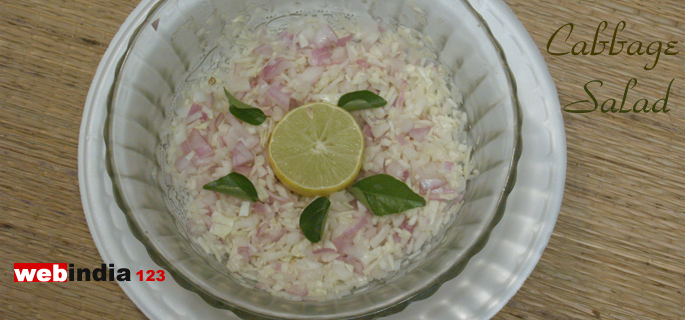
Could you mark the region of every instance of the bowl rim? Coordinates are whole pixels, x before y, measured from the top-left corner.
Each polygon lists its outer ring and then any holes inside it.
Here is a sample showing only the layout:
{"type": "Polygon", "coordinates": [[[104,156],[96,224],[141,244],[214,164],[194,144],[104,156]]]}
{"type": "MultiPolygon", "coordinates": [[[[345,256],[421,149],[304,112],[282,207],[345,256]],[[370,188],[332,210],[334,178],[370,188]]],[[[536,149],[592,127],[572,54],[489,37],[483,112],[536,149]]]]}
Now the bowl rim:
{"type": "MultiPolygon", "coordinates": [[[[464,252],[462,261],[453,265],[431,283],[421,288],[417,288],[413,293],[400,300],[379,307],[368,313],[346,317],[344,319],[372,319],[388,316],[400,312],[413,302],[429,298],[446,282],[458,276],[472,258],[485,247],[493,230],[502,218],[506,208],[506,202],[516,182],[518,164],[522,154],[522,127],[523,117],[514,74],[507,61],[506,55],[501,45],[494,35],[488,23],[483,17],[471,4],[471,0],[459,0],[482,25],[484,32],[494,46],[499,61],[502,65],[510,92],[513,109],[513,148],[511,153],[507,177],[504,182],[504,187],[498,199],[494,212],[483,231],[468,249],[464,252]]],[[[176,283],[185,289],[195,293],[212,307],[230,310],[242,319],[281,319],[243,308],[205,291],[194,283],[161,254],[156,249],[134,217],[133,212],[124,200],[121,190],[121,183],[118,178],[113,153],[112,127],[114,120],[114,100],[120,81],[120,76],[135,42],[143,29],[152,22],[155,15],[162,6],[170,0],[151,0],[155,2],[147,9],[141,23],[134,27],[123,54],[117,60],[115,57],[114,77],[106,97],[106,116],[103,132],[105,147],[105,169],[112,183],[112,196],[116,204],[123,212],[129,229],[137,240],[141,242],[153,262],[168,271],[176,283]]]]}

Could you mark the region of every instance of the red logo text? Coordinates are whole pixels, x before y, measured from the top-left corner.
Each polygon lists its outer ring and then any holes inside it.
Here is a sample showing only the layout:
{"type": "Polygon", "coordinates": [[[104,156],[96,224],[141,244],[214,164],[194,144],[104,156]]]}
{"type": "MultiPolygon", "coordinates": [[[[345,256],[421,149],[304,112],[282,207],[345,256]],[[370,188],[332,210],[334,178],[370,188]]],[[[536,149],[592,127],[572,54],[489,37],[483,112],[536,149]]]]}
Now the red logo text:
{"type": "Polygon", "coordinates": [[[64,282],[68,281],[67,263],[14,263],[14,282],[64,282]]]}

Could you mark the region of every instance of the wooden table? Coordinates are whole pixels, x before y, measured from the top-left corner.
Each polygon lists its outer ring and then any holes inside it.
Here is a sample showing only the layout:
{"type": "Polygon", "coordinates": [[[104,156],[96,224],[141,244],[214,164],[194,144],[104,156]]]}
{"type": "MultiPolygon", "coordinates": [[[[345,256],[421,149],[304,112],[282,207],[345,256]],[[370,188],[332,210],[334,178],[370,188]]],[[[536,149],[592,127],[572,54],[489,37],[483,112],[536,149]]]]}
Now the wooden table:
{"type": "MultiPolygon", "coordinates": [[[[600,103],[612,97],[620,102],[627,83],[633,77],[638,82],[628,93],[625,110],[643,97],[652,103],[665,96],[669,82],[674,79],[669,95],[668,113],[602,113],[599,108],[591,113],[563,113],[568,142],[568,164],[566,190],[557,225],[539,264],[518,293],[495,318],[499,319],[685,319],[685,191],[682,170],[685,164],[685,100],[682,95],[685,84],[685,53],[661,56],[654,70],[643,70],[654,63],[655,55],[602,54],[594,55],[553,55],[547,52],[547,43],[554,32],[567,23],[575,24],[567,43],[568,27],[560,31],[550,47],[553,52],[569,51],[579,40],[592,44],[596,27],[605,20],[609,27],[599,35],[599,41],[611,40],[613,29],[621,20],[627,23],[616,39],[641,42],[646,46],[655,41],[679,41],[674,50],[685,49],[685,11],[682,0],[645,1],[641,0],[587,1],[546,0],[506,0],[534,39],[547,62],[558,89],[562,107],[579,100],[590,100],[583,85],[598,79],[587,86],[600,103]]],[[[77,154],[79,127],[89,85],[110,40],[138,1],[73,0],[3,0],[0,4],[0,254],[0,318],[144,318],[142,314],[114,282],[69,282],[64,284],[12,283],[13,262],[64,262],[95,268],[102,263],[88,230],[80,202],[77,174],[77,154]]],[[[593,108],[590,103],[574,105],[593,108]]]]}

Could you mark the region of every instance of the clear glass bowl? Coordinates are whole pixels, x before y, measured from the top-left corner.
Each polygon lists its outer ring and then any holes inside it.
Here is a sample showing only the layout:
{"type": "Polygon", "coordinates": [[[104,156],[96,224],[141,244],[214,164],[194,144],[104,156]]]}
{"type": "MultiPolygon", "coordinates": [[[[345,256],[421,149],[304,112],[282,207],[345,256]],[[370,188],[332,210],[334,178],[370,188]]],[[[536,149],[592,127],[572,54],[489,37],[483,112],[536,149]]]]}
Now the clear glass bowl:
{"type": "Polygon", "coordinates": [[[516,95],[515,81],[502,51],[485,22],[466,0],[402,1],[343,0],[333,1],[310,1],[162,0],[156,4],[145,21],[139,26],[117,68],[110,94],[107,124],[105,128],[108,172],[112,179],[116,201],[125,214],[132,232],[144,244],[153,260],[168,271],[181,286],[198,294],[212,306],[229,309],[245,319],[370,319],[402,311],[409,303],[430,297],[442,284],[458,275],[468,262],[486,243],[490,233],[502,216],[508,195],[514,186],[517,164],[521,151],[521,111],[516,95]],[[296,302],[276,297],[267,292],[247,287],[214,258],[196,250],[184,231],[182,218],[170,206],[168,191],[160,180],[160,150],[162,126],[175,92],[199,69],[210,67],[218,39],[230,31],[230,21],[237,16],[248,14],[252,24],[264,23],[286,15],[329,12],[348,14],[407,26],[433,38],[439,61],[451,70],[456,84],[462,92],[463,107],[468,116],[468,136],[474,147],[472,158],[479,175],[467,184],[464,204],[456,216],[422,253],[398,274],[334,301],[308,301],[296,302]]]}

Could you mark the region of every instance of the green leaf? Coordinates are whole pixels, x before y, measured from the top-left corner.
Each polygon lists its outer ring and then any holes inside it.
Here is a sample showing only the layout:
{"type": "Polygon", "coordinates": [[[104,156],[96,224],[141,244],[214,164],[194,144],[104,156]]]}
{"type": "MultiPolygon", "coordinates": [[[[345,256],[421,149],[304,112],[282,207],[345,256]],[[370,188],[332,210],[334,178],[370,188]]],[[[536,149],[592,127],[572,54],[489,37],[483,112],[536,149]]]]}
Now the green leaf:
{"type": "Polygon", "coordinates": [[[248,178],[241,174],[233,172],[212,182],[208,183],[203,186],[203,189],[224,193],[233,196],[255,202],[259,200],[257,192],[254,186],[248,178]]]}
{"type": "Polygon", "coordinates": [[[386,100],[372,92],[367,90],[362,90],[348,93],[343,95],[338,102],[338,106],[348,111],[352,111],[357,110],[382,107],[387,104],[386,100]]]}
{"type": "Polygon", "coordinates": [[[390,214],[399,213],[414,208],[426,206],[426,200],[414,192],[405,184],[401,181],[387,174],[378,174],[360,180],[352,186],[349,190],[354,196],[358,200],[374,213],[377,216],[382,216],[390,214]]]}
{"type": "Polygon", "coordinates": [[[319,197],[310,203],[302,212],[299,223],[302,231],[305,236],[310,242],[315,243],[319,242],[322,237],[329,208],[331,203],[328,197],[319,197]]]}
{"type": "Polygon", "coordinates": [[[232,95],[224,88],[225,95],[226,95],[229,101],[229,111],[237,118],[243,121],[253,125],[259,125],[263,123],[266,119],[266,115],[262,110],[248,105],[240,101],[232,95]]]}

